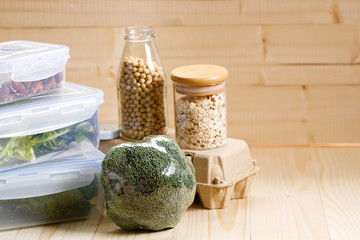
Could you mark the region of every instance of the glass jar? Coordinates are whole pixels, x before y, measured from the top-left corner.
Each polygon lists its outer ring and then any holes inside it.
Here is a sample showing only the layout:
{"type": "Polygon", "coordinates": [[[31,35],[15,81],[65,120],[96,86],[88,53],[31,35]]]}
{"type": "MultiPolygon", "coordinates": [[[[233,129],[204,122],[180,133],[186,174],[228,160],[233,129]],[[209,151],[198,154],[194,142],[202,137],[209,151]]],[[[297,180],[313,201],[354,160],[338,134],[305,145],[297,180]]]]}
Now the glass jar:
{"type": "Polygon", "coordinates": [[[117,82],[118,100],[118,109],[120,129],[120,137],[130,140],[140,140],[149,135],[166,134],[167,128],[166,83],[163,69],[154,41],[154,32],[151,26],[130,26],[125,29],[126,34],[124,39],[126,40],[122,55],[117,82]]]}
{"type": "Polygon", "coordinates": [[[226,113],[226,104],[225,81],[228,75],[228,71],[223,67],[215,65],[200,64],[198,65],[190,65],[177,68],[171,72],[171,78],[174,84],[174,95],[176,135],[176,139],[181,148],[186,149],[210,149],[222,146],[226,143],[227,132],[226,113]]]}

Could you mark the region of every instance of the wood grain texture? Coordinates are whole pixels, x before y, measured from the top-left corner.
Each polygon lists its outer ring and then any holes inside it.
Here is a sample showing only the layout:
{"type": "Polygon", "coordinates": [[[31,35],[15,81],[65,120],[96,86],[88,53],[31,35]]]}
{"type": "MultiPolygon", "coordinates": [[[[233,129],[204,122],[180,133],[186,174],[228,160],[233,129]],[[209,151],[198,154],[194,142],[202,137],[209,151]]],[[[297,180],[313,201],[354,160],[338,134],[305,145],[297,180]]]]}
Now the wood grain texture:
{"type": "Polygon", "coordinates": [[[358,56],[356,50],[359,44],[358,33],[359,29],[358,25],[330,25],[325,27],[318,25],[311,26],[307,25],[297,25],[295,28],[291,26],[281,25],[279,26],[274,26],[264,27],[264,37],[266,52],[265,61],[268,63],[273,63],[290,64],[288,63],[299,64],[321,63],[325,64],[338,63],[354,63],[358,56]]]}
{"type": "MultiPolygon", "coordinates": [[[[4,231],[0,231],[0,239],[12,240],[17,239],[101,239],[333,239],[359,239],[360,193],[360,149],[358,145],[360,139],[360,0],[354,0],[119,0],[1,0],[0,5],[0,42],[15,39],[22,39],[63,44],[70,46],[71,58],[67,66],[67,80],[99,88],[105,92],[105,102],[100,108],[101,123],[117,124],[116,77],[122,49],[124,45],[124,25],[149,24],[154,26],[158,49],[167,73],[176,67],[188,64],[205,63],[222,65],[228,69],[230,74],[227,83],[228,119],[229,136],[243,139],[252,145],[267,145],[273,147],[252,149],[253,155],[263,167],[254,180],[248,199],[232,201],[229,208],[222,210],[204,210],[198,200],[192,205],[176,228],[159,232],[125,232],[117,228],[105,215],[101,218],[4,231]],[[281,148],[274,146],[281,144],[320,144],[338,144],[333,148],[281,148]]],[[[170,127],[174,126],[172,85],[169,79],[167,101],[170,127]]]]}
{"type": "Polygon", "coordinates": [[[0,231],[0,235],[1,239],[7,240],[11,240],[16,239],[16,237],[18,233],[21,230],[19,229],[11,229],[13,230],[8,230],[0,231]]]}
{"type": "Polygon", "coordinates": [[[328,231],[316,177],[312,160],[312,153],[310,149],[289,149],[252,149],[253,157],[258,160],[259,164],[262,168],[257,175],[252,186],[250,197],[251,227],[251,239],[329,239],[328,231]]]}
{"type": "MultiPolygon", "coordinates": [[[[323,26],[311,25],[281,26],[269,25],[267,26],[234,26],[220,27],[198,26],[176,27],[156,27],[156,41],[167,75],[169,127],[174,127],[173,101],[172,85],[168,73],[176,67],[187,64],[206,63],[222,65],[228,69],[230,74],[227,81],[228,97],[228,124],[230,137],[243,138],[251,144],[294,144],[360,142],[360,110],[358,106],[360,102],[359,88],[360,84],[360,64],[351,63],[358,56],[357,46],[360,34],[356,25],[323,26]],[[276,61],[288,63],[275,64],[276,61]],[[297,64],[301,62],[310,62],[307,64],[297,64]],[[213,31],[220,33],[214,36],[213,31]],[[326,43],[327,38],[333,39],[326,43]],[[321,64],[327,62],[332,64],[321,64]]],[[[104,104],[100,106],[101,123],[117,124],[117,105],[116,76],[123,46],[124,28],[56,28],[0,29],[0,41],[15,39],[24,39],[64,44],[69,46],[71,57],[67,66],[67,81],[78,83],[102,89],[105,93],[104,104]]]]}
{"type": "MultiPolygon", "coordinates": [[[[312,58],[319,62],[323,61],[333,62],[338,58],[345,62],[355,58],[350,54],[350,49],[356,49],[358,29],[352,25],[326,26],[331,35],[338,36],[327,48],[323,47],[325,55],[314,57],[312,49],[320,46],[325,37],[320,26],[305,26],[301,25],[293,30],[286,26],[280,26],[202,27],[156,27],[158,36],[156,40],[167,73],[177,66],[202,62],[222,65],[229,69],[230,75],[227,81],[229,114],[228,119],[230,136],[244,139],[253,144],[294,144],[344,142],[360,142],[359,108],[360,100],[359,90],[360,76],[360,64],[309,65],[276,65],[266,62],[270,59],[282,59],[289,49],[296,49],[296,43],[301,46],[302,55],[294,53],[288,56],[302,57],[302,61],[310,62],[312,58]],[[283,33],[294,31],[299,33],[305,30],[315,36],[311,38],[298,36],[298,39],[290,34],[288,39],[281,37],[283,33]],[[339,48],[331,54],[326,55],[326,49],[336,48],[336,43],[339,48]],[[220,33],[213,38],[213,29],[220,33]],[[168,41],[168,36],[172,36],[173,41],[168,41]]],[[[101,123],[117,124],[116,76],[124,41],[123,28],[60,28],[36,29],[0,29],[0,41],[12,39],[23,39],[59,43],[70,46],[71,58],[67,66],[67,80],[102,89],[105,93],[105,102],[100,108],[101,123]]],[[[168,76],[168,110],[170,127],[174,127],[172,84],[168,76]]]]}
{"type": "Polygon", "coordinates": [[[358,239],[360,235],[360,206],[359,202],[360,196],[360,160],[360,151],[358,148],[352,149],[332,149],[326,148],[324,149],[316,149],[315,162],[321,197],[331,239],[358,239]]]}
{"type": "Polygon", "coordinates": [[[198,0],[191,1],[183,0],[116,0],[61,1],[29,0],[5,0],[0,2],[0,41],[15,39],[24,39],[69,45],[71,57],[67,66],[67,80],[102,89],[105,93],[104,104],[100,106],[100,122],[117,125],[117,105],[116,78],[124,41],[124,26],[132,24],[153,24],[156,35],[155,39],[167,76],[169,126],[174,128],[173,96],[169,74],[171,70],[178,66],[201,63],[216,64],[226,67],[230,73],[227,81],[229,136],[246,139],[250,144],[302,144],[360,142],[360,133],[359,111],[360,97],[357,93],[360,85],[360,12],[358,0],[198,0]]]}
{"type": "Polygon", "coordinates": [[[312,134],[311,138],[313,142],[339,142],[340,138],[344,142],[359,142],[359,139],[355,139],[356,135],[360,136],[360,128],[357,123],[360,119],[357,115],[360,111],[358,96],[359,97],[360,86],[341,86],[336,87],[324,86],[321,87],[317,86],[311,87],[305,89],[305,94],[307,101],[308,116],[307,120],[312,134]],[[346,132],[353,132],[354,134],[347,135],[346,132]]]}
{"type": "MultiPolygon", "coordinates": [[[[211,37],[212,33],[212,28],[195,27],[182,29],[178,27],[159,27],[155,29],[157,34],[156,41],[166,71],[169,72],[174,68],[182,65],[200,63],[208,63],[226,66],[230,73],[229,78],[235,78],[243,85],[299,85],[358,84],[360,80],[360,64],[337,63],[332,65],[316,63],[312,64],[305,64],[277,65],[263,62],[264,56],[264,47],[260,36],[262,31],[260,27],[233,27],[213,29],[221,31],[221,36],[227,36],[226,38],[220,37],[215,38],[211,37]],[[188,36],[185,41],[183,36],[188,36]],[[199,32],[195,36],[194,32],[199,32]]],[[[67,66],[68,75],[75,79],[82,79],[102,83],[103,79],[115,79],[124,43],[124,28],[67,28],[45,29],[34,28],[36,29],[0,29],[0,41],[4,41],[16,39],[23,39],[64,44],[69,46],[71,57],[67,66]]],[[[302,50],[306,47],[307,57],[302,53],[303,61],[309,62],[314,59],[312,50],[323,43],[315,37],[305,40],[309,37],[305,34],[302,41],[309,41],[307,45],[302,44],[302,50]]],[[[347,33],[353,36],[353,40],[345,39],[337,44],[343,49],[347,42],[349,47],[357,48],[355,43],[357,38],[355,28],[347,26],[339,26],[337,34],[347,33]]],[[[274,51],[266,45],[266,49],[279,55],[279,52],[287,52],[289,48],[296,48],[296,44],[301,45],[301,39],[295,44],[289,38],[288,42],[283,42],[283,46],[276,46],[274,51]]],[[[335,54],[332,59],[330,54],[322,57],[334,62],[339,56],[335,54]]],[[[273,43],[277,37],[273,36],[273,40],[267,39],[269,45],[280,45],[273,43]]],[[[323,32],[326,38],[332,38],[335,34],[323,32]]],[[[359,54],[358,50],[354,50],[353,58],[359,54]]],[[[349,54],[344,51],[342,58],[348,58],[344,54],[349,54]]],[[[315,32],[316,27],[309,27],[315,32]]],[[[278,29],[274,31],[280,34],[278,29]]],[[[301,27],[296,31],[301,31],[301,27]]],[[[285,28],[283,33],[287,33],[285,28]]],[[[326,47],[331,48],[331,44],[326,47]]]]}
{"type": "Polygon", "coordinates": [[[100,218],[88,218],[90,219],[55,224],[43,225],[31,227],[17,229],[4,231],[0,231],[0,239],[17,240],[24,240],[22,239],[31,240],[46,239],[53,240],[58,239],[75,240],[85,240],[92,239],[94,235],[100,220],[100,218]]]}
{"type": "Polygon", "coordinates": [[[263,26],[210,26],[160,27],[156,28],[156,32],[158,36],[157,42],[163,58],[188,58],[217,57],[226,57],[242,64],[304,64],[347,64],[356,63],[358,56],[357,49],[360,43],[360,39],[358,39],[360,29],[358,25],[267,25],[263,26]]]}
{"type": "Polygon", "coordinates": [[[341,87],[335,86],[319,87],[321,86],[305,87],[259,87],[230,85],[228,83],[228,99],[234,99],[229,101],[228,106],[228,119],[229,133],[230,137],[241,138],[250,143],[259,142],[270,144],[310,143],[351,142],[359,142],[360,130],[358,123],[360,114],[359,101],[358,94],[360,90],[359,86],[345,86],[341,87]],[[261,141],[255,140],[261,138],[261,141]]]}
{"type": "Polygon", "coordinates": [[[338,16],[339,22],[344,23],[355,23],[355,22],[359,23],[360,21],[360,13],[359,15],[360,9],[360,2],[356,0],[335,0],[334,3],[334,13],[338,16]]]}
{"type": "Polygon", "coordinates": [[[156,232],[128,232],[120,229],[106,217],[103,218],[99,225],[93,240],[102,240],[111,239],[115,240],[128,239],[152,239],[156,240],[179,239],[207,239],[214,240],[222,238],[231,239],[250,239],[250,224],[249,226],[250,217],[248,212],[249,208],[247,200],[233,200],[227,209],[217,210],[208,210],[203,208],[197,199],[194,204],[189,208],[179,224],[173,229],[156,232]]]}
{"type": "MultiPolygon", "coordinates": [[[[266,26],[237,26],[215,27],[204,26],[188,27],[155,27],[156,41],[162,61],[174,61],[178,60],[180,65],[183,61],[193,62],[216,61],[223,62],[236,67],[257,65],[258,66],[279,64],[284,65],[299,65],[303,64],[310,65],[329,64],[351,66],[357,66],[360,52],[360,27],[356,25],[294,25],[290,26],[282,25],[270,25],[266,26]]],[[[94,59],[119,61],[124,43],[124,28],[49,28],[9,29],[1,28],[0,33],[0,41],[4,41],[16,39],[23,39],[64,44],[70,47],[71,59],[93,60],[94,59]]]]}
{"type": "MultiPolygon", "coordinates": [[[[209,210],[203,208],[198,198],[186,212],[181,221],[174,229],[156,232],[139,231],[127,232],[120,229],[106,217],[85,220],[17,229],[0,231],[0,239],[12,240],[81,239],[107,240],[174,239],[211,239],[274,239],[278,240],[299,239],[319,239],[324,240],[357,239],[360,234],[358,225],[360,213],[359,201],[360,197],[360,150],[359,146],[340,147],[302,148],[282,148],[278,147],[266,148],[251,148],[252,155],[261,167],[254,179],[247,199],[237,200],[231,200],[229,207],[225,209],[209,210]]],[[[110,141],[101,143],[111,147],[110,141]]],[[[119,140],[114,140],[112,145],[116,144],[119,140]]]]}
{"type": "Polygon", "coordinates": [[[278,0],[204,0],[191,1],[183,0],[173,0],[169,1],[159,0],[102,0],[73,1],[69,0],[58,1],[34,0],[29,1],[21,0],[2,0],[0,4],[0,27],[61,27],[118,26],[137,24],[148,24],[160,26],[207,25],[262,24],[315,24],[352,23],[359,23],[360,8],[357,0],[292,0],[288,1],[278,0]]]}

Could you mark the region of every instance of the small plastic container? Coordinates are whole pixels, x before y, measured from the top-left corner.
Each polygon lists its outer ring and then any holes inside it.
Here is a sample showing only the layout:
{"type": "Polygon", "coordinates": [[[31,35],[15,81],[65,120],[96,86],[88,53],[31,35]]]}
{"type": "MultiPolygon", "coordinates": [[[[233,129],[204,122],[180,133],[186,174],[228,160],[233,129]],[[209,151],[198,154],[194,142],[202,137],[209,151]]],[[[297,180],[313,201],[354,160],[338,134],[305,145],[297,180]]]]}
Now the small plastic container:
{"type": "Polygon", "coordinates": [[[176,137],[177,142],[182,149],[191,149],[195,150],[210,149],[222,146],[226,143],[227,132],[226,113],[226,104],[225,81],[228,75],[228,71],[223,67],[215,65],[200,64],[184,66],[174,69],[171,73],[171,78],[174,84],[174,94],[176,137]]]}
{"type": "Polygon", "coordinates": [[[101,163],[105,155],[98,150],[95,150],[87,153],[80,153],[70,158],[52,162],[38,164],[6,171],[0,173],[0,230],[45,224],[58,222],[69,221],[100,216],[104,210],[104,199],[103,190],[99,182],[101,171],[101,163]]]}
{"type": "Polygon", "coordinates": [[[130,26],[125,29],[126,34],[124,39],[126,40],[122,55],[117,82],[118,96],[118,108],[120,128],[120,137],[129,140],[140,140],[147,136],[165,134],[167,130],[166,82],[166,79],[162,64],[155,45],[154,38],[154,32],[151,26],[142,25],[138,26],[130,26]]]}
{"type": "Polygon", "coordinates": [[[69,48],[66,46],[54,44],[26,41],[10,41],[0,43],[0,104],[4,104],[49,92],[62,87],[65,80],[65,66],[69,57],[69,48]]]}
{"type": "Polygon", "coordinates": [[[31,98],[26,101],[21,101],[8,104],[0,107],[0,171],[36,163],[58,159],[73,155],[77,151],[87,151],[90,149],[97,148],[99,144],[99,106],[103,101],[103,92],[100,90],[72,83],[68,83],[62,89],[49,94],[41,95],[31,98]]]}

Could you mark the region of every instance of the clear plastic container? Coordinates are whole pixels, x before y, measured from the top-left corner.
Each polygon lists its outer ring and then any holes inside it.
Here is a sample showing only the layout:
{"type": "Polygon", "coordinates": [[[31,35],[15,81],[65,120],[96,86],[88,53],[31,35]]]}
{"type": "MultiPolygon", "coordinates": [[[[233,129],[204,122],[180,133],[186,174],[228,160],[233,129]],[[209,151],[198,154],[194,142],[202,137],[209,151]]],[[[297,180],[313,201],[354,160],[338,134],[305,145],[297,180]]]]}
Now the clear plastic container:
{"type": "Polygon", "coordinates": [[[174,95],[176,135],[176,139],[180,147],[184,149],[191,149],[195,150],[210,149],[222,146],[226,143],[227,133],[226,110],[226,103],[225,80],[228,75],[228,71],[223,67],[215,65],[202,64],[185,66],[174,69],[171,73],[171,78],[174,84],[174,95]]]}
{"type": "Polygon", "coordinates": [[[104,210],[104,201],[103,190],[99,182],[101,171],[101,163],[105,155],[98,150],[79,154],[70,158],[52,162],[37,164],[21,168],[0,172],[0,230],[22,227],[44,224],[67,221],[100,216],[104,210]]]}
{"type": "Polygon", "coordinates": [[[8,103],[49,92],[62,87],[65,80],[65,66],[69,57],[69,47],[61,45],[26,41],[9,41],[0,43],[0,105],[8,103]]]}
{"type": "Polygon", "coordinates": [[[31,98],[26,101],[21,101],[8,104],[0,107],[0,171],[17,167],[66,157],[73,154],[74,151],[93,149],[98,147],[99,143],[99,106],[103,101],[103,92],[100,90],[72,83],[68,83],[63,88],[50,94],[41,95],[31,98]]]}
{"type": "Polygon", "coordinates": [[[140,140],[149,135],[165,134],[167,130],[166,84],[166,80],[162,65],[154,42],[154,32],[151,26],[130,26],[126,28],[125,44],[119,69],[118,82],[117,80],[120,133],[120,137],[130,140],[140,140]]]}

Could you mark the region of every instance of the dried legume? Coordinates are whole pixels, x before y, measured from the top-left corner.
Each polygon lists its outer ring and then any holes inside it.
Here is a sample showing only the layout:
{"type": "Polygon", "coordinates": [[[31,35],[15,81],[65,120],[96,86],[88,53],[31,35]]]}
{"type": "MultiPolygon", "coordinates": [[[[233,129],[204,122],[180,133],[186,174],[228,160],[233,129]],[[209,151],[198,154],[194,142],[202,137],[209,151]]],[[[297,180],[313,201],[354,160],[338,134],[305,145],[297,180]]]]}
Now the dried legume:
{"type": "Polygon", "coordinates": [[[194,149],[208,149],[218,147],[224,145],[226,140],[226,115],[225,96],[224,91],[208,96],[185,96],[175,101],[176,132],[176,138],[181,148],[194,149]]]}
{"type": "Polygon", "coordinates": [[[155,62],[149,62],[141,58],[132,56],[124,58],[121,68],[120,83],[118,89],[120,96],[119,110],[121,125],[121,130],[123,137],[131,139],[139,140],[149,135],[162,134],[166,132],[166,124],[165,91],[164,87],[165,81],[163,72],[161,68],[159,68],[155,62]]]}

